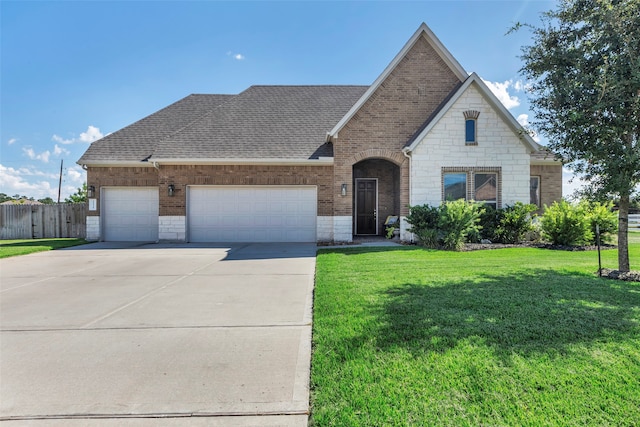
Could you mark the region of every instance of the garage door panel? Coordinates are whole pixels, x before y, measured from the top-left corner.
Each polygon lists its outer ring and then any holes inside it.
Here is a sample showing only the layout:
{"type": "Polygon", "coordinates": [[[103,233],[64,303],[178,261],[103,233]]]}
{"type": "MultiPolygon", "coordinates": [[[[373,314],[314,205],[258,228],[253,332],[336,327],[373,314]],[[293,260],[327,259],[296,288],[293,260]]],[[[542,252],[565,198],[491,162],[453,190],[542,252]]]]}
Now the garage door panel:
{"type": "Polygon", "coordinates": [[[286,186],[237,187],[190,186],[188,190],[188,216],[189,240],[196,242],[221,241],[228,242],[312,242],[316,241],[316,223],[317,191],[315,187],[286,186]]]}
{"type": "Polygon", "coordinates": [[[103,188],[103,198],[102,209],[104,220],[103,224],[104,240],[109,241],[156,241],[158,237],[158,202],[159,196],[157,188],[153,187],[135,188],[103,188]]]}

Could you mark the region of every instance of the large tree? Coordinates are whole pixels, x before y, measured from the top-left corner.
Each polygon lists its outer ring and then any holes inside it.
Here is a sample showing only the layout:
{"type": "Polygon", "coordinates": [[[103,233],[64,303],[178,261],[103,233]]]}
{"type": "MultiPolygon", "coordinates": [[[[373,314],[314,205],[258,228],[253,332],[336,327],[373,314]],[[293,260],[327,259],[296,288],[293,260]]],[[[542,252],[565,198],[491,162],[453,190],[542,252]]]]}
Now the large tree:
{"type": "Polygon", "coordinates": [[[628,216],[630,199],[640,181],[640,0],[560,0],[556,9],[543,13],[541,24],[537,26],[526,25],[532,30],[532,45],[523,47],[521,59],[525,62],[521,71],[529,81],[535,120],[532,127],[549,139],[549,147],[563,159],[569,168],[583,176],[591,185],[594,193],[619,199],[619,237],[618,270],[629,271],[628,234],[628,216]]]}
{"type": "Polygon", "coordinates": [[[88,199],[87,196],[87,186],[86,181],[81,187],[77,189],[76,193],[70,195],[65,199],[65,203],[86,203],[88,199]]]}

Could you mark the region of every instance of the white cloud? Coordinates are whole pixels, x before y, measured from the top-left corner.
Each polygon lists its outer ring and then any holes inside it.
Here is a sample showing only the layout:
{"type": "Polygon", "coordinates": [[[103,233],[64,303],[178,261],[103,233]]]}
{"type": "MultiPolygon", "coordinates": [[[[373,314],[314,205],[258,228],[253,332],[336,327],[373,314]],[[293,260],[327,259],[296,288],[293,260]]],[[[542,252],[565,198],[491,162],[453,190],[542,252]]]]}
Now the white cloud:
{"type": "Polygon", "coordinates": [[[40,160],[45,163],[49,163],[49,158],[51,153],[47,150],[41,153],[37,153],[31,148],[27,148],[23,147],[22,149],[25,154],[32,160],[40,160]]]}
{"type": "Polygon", "coordinates": [[[30,171],[24,168],[16,169],[10,167],[6,167],[0,164],[0,187],[5,194],[12,196],[18,194],[38,199],[57,196],[57,188],[52,187],[51,182],[44,180],[37,180],[32,182],[26,179],[25,176],[46,176],[47,174],[35,171],[30,171]]]}
{"type": "Polygon", "coordinates": [[[71,154],[70,151],[66,149],[55,144],[53,154],[57,156],[59,156],[62,154],[70,155],[71,154]]]}
{"type": "Polygon", "coordinates": [[[18,139],[16,138],[12,138],[8,140],[8,145],[11,145],[18,141],[18,139]]]}
{"type": "Polygon", "coordinates": [[[89,125],[86,131],[81,133],[78,138],[65,139],[56,134],[52,135],[52,140],[58,143],[62,144],[67,145],[79,142],[86,143],[91,143],[103,137],[104,137],[99,128],[92,125],[89,125]]]}
{"type": "MultiPolygon", "coordinates": [[[[86,181],[86,173],[81,167],[76,165],[68,168],[66,175],[66,180],[78,185],[75,186],[78,187],[86,181]]],[[[75,187],[73,191],[75,193],[75,187]]]]}
{"type": "Polygon", "coordinates": [[[582,177],[576,175],[570,170],[564,167],[563,168],[562,175],[563,185],[562,192],[564,198],[570,198],[575,191],[588,184],[580,178],[582,177]]]}
{"type": "MultiPolygon", "coordinates": [[[[518,97],[510,95],[508,91],[509,87],[514,87],[514,89],[517,90],[514,86],[514,82],[512,80],[508,80],[503,82],[492,82],[482,79],[483,81],[489,88],[493,93],[502,103],[507,109],[511,109],[520,106],[520,101],[518,97]]],[[[520,83],[518,86],[522,87],[520,83]]]]}
{"type": "Polygon", "coordinates": [[[241,61],[245,59],[245,57],[243,54],[237,53],[233,53],[232,51],[228,51],[227,54],[227,56],[229,56],[236,60],[241,61]]]}
{"type": "Polygon", "coordinates": [[[87,131],[80,134],[80,136],[79,141],[87,143],[91,143],[103,137],[104,135],[100,132],[99,128],[89,125],[87,131]]]}
{"type": "Polygon", "coordinates": [[[532,138],[535,142],[540,143],[540,139],[538,135],[530,128],[530,124],[528,120],[529,115],[524,113],[519,115],[516,119],[525,129],[529,131],[532,138]]]}

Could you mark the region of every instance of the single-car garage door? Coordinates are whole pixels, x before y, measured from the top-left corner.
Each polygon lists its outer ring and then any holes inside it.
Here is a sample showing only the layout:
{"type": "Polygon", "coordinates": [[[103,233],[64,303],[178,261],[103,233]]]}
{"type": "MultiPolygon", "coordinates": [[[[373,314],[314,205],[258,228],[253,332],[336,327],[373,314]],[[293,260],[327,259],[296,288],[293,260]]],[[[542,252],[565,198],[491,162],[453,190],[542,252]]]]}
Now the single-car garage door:
{"type": "Polygon", "coordinates": [[[189,241],[194,242],[315,242],[317,233],[316,229],[317,211],[317,191],[315,186],[190,186],[187,198],[189,241]]]}
{"type": "Polygon", "coordinates": [[[159,194],[157,187],[140,187],[136,188],[102,188],[102,208],[104,241],[157,241],[158,235],[159,194]]]}

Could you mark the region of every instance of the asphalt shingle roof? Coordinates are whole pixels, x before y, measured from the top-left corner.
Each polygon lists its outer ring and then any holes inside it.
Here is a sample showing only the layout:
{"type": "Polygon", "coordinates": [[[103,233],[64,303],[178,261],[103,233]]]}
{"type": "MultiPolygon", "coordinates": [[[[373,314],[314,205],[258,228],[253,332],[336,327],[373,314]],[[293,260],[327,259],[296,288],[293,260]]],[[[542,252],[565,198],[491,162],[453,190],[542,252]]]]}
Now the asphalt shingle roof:
{"type": "Polygon", "coordinates": [[[119,131],[93,143],[78,163],[98,163],[102,161],[132,161],[172,159],[280,159],[303,160],[332,156],[332,147],[325,143],[327,133],[347,112],[366,90],[368,86],[253,86],[238,95],[192,95],[119,131]]]}
{"type": "Polygon", "coordinates": [[[227,95],[192,94],[136,122],[102,138],[94,142],[77,162],[81,164],[105,161],[141,161],[150,157],[153,153],[158,142],[179,130],[223,104],[235,95],[227,95]]]}

